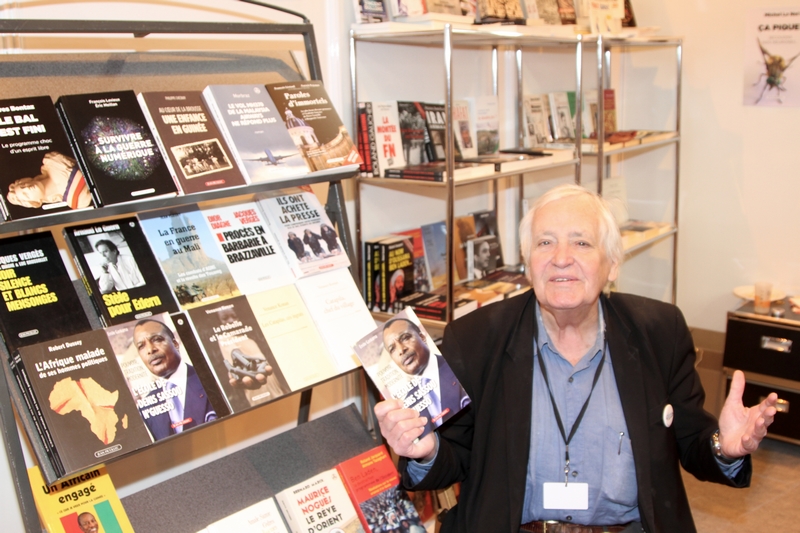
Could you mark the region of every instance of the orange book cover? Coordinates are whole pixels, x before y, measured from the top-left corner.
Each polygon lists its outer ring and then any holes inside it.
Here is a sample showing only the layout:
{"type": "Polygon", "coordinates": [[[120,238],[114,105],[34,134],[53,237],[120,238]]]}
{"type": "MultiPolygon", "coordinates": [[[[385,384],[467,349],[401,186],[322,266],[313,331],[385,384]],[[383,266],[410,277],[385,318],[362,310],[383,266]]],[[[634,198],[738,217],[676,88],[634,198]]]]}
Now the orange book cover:
{"type": "Polygon", "coordinates": [[[413,524],[422,528],[422,522],[413,504],[400,484],[400,476],[385,446],[381,445],[341,463],[336,467],[339,472],[363,526],[367,532],[374,533],[385,531],[408,531],[413,524]]]}

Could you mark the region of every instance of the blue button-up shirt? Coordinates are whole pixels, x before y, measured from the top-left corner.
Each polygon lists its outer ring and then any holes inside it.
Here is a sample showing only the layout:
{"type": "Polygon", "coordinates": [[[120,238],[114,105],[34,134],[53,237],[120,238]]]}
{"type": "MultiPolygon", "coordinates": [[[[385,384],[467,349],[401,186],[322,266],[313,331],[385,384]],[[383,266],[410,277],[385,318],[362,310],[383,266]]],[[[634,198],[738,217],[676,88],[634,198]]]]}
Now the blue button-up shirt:
{"type": "Polygon", "coordinates": [[[585,401],[591,395],[587,409],[570,443],[569,483],[588,483],[588,510],[556,510],[543,508],[543,482],[565,482],[565,443],[558,427],[546,383],[538,362],[533,361],[532,430],[522,523],[537,520],[559,520],[591,525],[622,524],[639,519],[636,476],[631,444],[604,334],[605,329],[602,308],[598,302],[599,318],[596,342],[574,367],[557,352],[546,331],[538,303],[536,309],[538,336],[532,349],[542,356],[551,388],[567,437],[585,401]],[[602,357],[606,359],[594,390],[591,385],[602,357]]]}

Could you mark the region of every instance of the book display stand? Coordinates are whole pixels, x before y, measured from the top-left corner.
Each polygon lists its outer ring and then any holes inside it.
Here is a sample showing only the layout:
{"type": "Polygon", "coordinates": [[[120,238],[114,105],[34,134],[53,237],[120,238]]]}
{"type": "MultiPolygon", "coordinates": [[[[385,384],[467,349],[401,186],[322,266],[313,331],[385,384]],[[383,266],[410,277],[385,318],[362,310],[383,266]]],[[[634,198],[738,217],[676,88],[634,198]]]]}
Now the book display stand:
{"type": "MultiPolygon", "coordinates": [[[[263,6],[303,18],[301,23],[175,22],[158,21],[0,20],[0,34],[23,36],[35,53],[5,55],[0,64],[6,98],[30,96],[32,91],[53,96],[134,88],[138,91],[202,89],[209,83],[267,83],[293,79],[322,79],[313,26],[305,16],[280,8],[263,6]],[[54,48],[70,50],[66,53],[52,52],[54,41],[58,43],[54,48]],[[196,51],[196,42],[203,39],[204,49],[196,51]]],[[[0,235],[6,236],[50,226],[56,235],[64,225],[225,198],[244,197],[271,190],[321,183],[329,183],[326,212],[337,228],[344,250],[354,262],[354,256],[342,190],[342,180],[354,177],[359,169],[352,165],[331,171],[314,173],[279,181],[113,205],[95,209],[64,212],[0,223],[0,235]]],[[[375,444],[362,427],[356,428],[354,412],[349,412],[322,423],[300,429],[268,445],[270,452],[257,454],[266,462],[274,452],[273,462],[284,465],[284,470],[305,473],[327,457],[332,464],[356,454],[375,444]],[[330,449],[313,448],[291,441],[305,432],[319,432],[316,437],[306,437],[306,443],[326,442],[330,449]],[[308,452],[307,456],[285,459],[289,449],[296,453],[308,452]],[[336,438],[349,439],[353,442],[341,443],[336,438]]],[[[27,476],[23,447],[17,428],[14,406],[21,406],[20,391],[9,371],[8,358],[4,352],[0,385],[0,427],[26,531],[41,531],[27,476]]],[[[226,491],[232,503],[235,499],[230,491],[206,490],[225,479],[243,491],[248,489],[234,472],[223,467],[225,474],[213,478],[214,484],[191,484],[217,501],[226,491]]],[[[189,494],[182,485],[179,490],[160,501],[170,505],[169,512],[153,513],[153,507],[137,507],[137,497],[130,496],[132,518],[145,513],[161,517],[172,516],[174,496],[179,492],[189,494]]],[[[312,387],[301,391],[298,423],[308,422],[312,387]]],[[[21,424],[29,435],[34,435],[29,414],[18,413],[21,424]]],[[[250,449],[229,460],[234,462],[255,452],[250,449]]],[[[174,526],[171,531],[196,531],[202,527],[186,528],[174,526]]],[[[142,526],[142,531],[157,530],[165,525],[159,522],[159,527],[142,526]]],[[[45,479],[52,483],[53,475],[42,468],[45,479]]],[[[85,291],[77,280],[76,286],[83,299],[85,291]]],[[[147,499],[159,492],[155,488],[147,491],[147,499]]],[[[87,297],[83,307],[92,309],[87,297]]],[[[277,466],[269,464],[267,470],[274,471],[277,466]]],[[[98,320],[91,326],[101,327],[98,320]]]]}
{"type": "Polygon", "coordinates": [[[339,463],[376,446],[355,407],[351,405],[320,418],[305,423],[283,433],[122,499],[123,505],[134,529],[138,531],[170,531],[176,533],[194,533],[223,516],[227,516],[271,496],[322,471],[335,467],[339,463]]]}

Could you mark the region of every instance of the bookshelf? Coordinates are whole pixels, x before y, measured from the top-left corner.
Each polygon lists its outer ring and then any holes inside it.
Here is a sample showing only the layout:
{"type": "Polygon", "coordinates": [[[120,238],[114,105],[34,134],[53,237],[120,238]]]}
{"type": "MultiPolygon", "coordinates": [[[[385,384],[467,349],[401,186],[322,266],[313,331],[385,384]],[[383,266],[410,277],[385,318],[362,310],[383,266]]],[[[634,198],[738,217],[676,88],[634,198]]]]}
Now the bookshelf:
{"type": "MultiPolygon", "coordinates": [[[[4,55],[0,63],[0,76],[4,81],[4,97],[30,96],[34,90],[36,94],[58,95],[130,89],[138,91],[184,89],[202,89],[212,79],[220,83],[281,81],[287,75],[322,79],[313,26],[300,14],[302,22],[297,24],[220,22],[216,23],[194,22],[17,19],[0,21],[0,33],[24,38],[26,46],[17,53],[4,55]],[[251,40],[246,42],[240,36],[249,36],[251,40]]],[[[329,184],[326,210],[338,229],[345,251],[354,260],[341,182],[355,176],[358,167],[349,166],[333,172],[312,173],[295,179],[274,183],[264,183],[170,198],[164,198],[0,223],[0,235],[5,236],[46,228],[59,240],[62,226],[185,204],[237,197],[247,197],[264,191],[301,185],[329,184]]],[[[12,397],[20,395],[4,361],[0,390],[0,427],[26,532],[41,531],[27,476],[24,443],[19,435],[12,397]]],[[[308,421],[312,387],[300,392],[298,422],[308,421]]],[[[168,441],[181,441],[188,437],[182,436],[168,441]]],[[[213,424],[226,424],[227,417],[213,424]]],[[[227,439],[220,445],[225,449],[227,439]]]]}

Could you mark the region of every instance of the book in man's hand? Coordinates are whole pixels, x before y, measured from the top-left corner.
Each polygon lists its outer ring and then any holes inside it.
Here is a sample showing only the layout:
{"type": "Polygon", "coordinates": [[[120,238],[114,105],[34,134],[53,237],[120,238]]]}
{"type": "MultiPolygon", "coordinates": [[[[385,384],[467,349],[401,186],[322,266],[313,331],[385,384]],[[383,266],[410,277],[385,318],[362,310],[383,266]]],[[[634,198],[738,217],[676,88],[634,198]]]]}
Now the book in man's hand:
{"type": "Polygon", "coordinates": [[[427,421],[422,437],[437,428],[470,403],[470,399],[450,367],[412,309],[406,308],[362,338],[354,345],[355,351],[368,375],[385,398],[402,400],[404,407],[416,409],[427,421]]]}
{"type": "Polygon", "coordinates": [[[175,196],[178,190],[134,92],[123,91],[61,96],[55,104],[66,128],[84,174],[91,184],[96,204],[103,206],[162,196],[175,196]]]}

